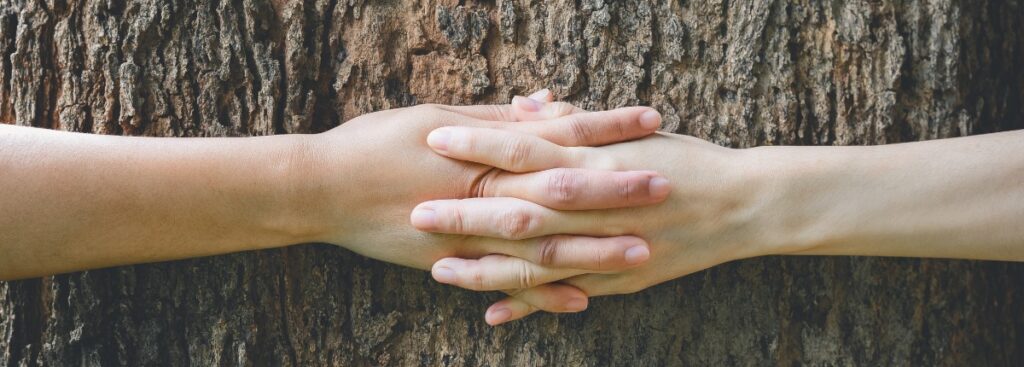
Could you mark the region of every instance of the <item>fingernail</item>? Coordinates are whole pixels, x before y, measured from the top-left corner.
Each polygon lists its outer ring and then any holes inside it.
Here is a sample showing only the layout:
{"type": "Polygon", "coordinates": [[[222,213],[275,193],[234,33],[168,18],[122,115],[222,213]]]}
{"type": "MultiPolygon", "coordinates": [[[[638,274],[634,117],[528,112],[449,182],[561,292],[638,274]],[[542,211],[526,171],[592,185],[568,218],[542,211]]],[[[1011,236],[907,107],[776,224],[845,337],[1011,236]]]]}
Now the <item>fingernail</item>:
{"type": "Polygon", "coordinates": [[[587,307],[587,303],[588,303],[586,298],[572,298],[565,304],[566,310],[570,312],[576,312],[585,310],[587,307]]]}
{"type": "Polygon", "coordinates": [[[528,96],[528,98],[540,102],[547,102],[551,93],[549,89],[546,88],[539,90],[528,96]]]}
{"type": "Polygon", "coordinates": [[[650,110],[645,112],[640,116],[639,120],[642,128],[647,129],[656,129],[660,127],[661,121],[661,117],[660,113],[654,110],[650,110]]]}
{"type": "Polygon", "coordinates": [[[455,272],[451,268],[440,266],[433,269],[432,274],[434,279],[439,282],[447,284],[453,284],[457,281],[457,277],[455,272]]]}
{"type": "Polygon", "coordinates": [[[543,103],[533,99],[519,96],[515,96],[512,102],[520,108],[526,111],[531,112],[536,112],[542,110],[543,103]]]}
{"type": "Polygon", "coordinates": [[[657,176],[650,179],[649,184],[649,192],[652,197],[664,197],[670,192],[671,188],[670,181],[666,178],[661,176],[657,176]]]}
{"type": "Polygon", "coordinates": [[[428,145],[435,149],[442,151],[447,151],[447,150],[451,135],[450,131],[447,129],[441,128],[433,131],[428,135],[427,140],[428,145]]]}
{"type": "Polygon", "coordinates": [[[495,310],[489,311],[485,317],[486,321],[491,325],[495,325],[503,323],[507,321],[511,316],[511,311],[506,308],[499,308],[495,310]]]}
{"type": "Polygon", "coordinates": [[[411,213],[411,224],[415,227],[422,230],[431,230],[436,228],[436,214],[433,208],[425,207],[418,207],[411,213]]]}
{"type": "Polygon", "coordinates": [[[624,256],[627,264],[632,265],[636,265],[644,262],[648,260],[650,255],[649,249],[645,246],[641,246],[632,247],[626,250],[624,256]]]}

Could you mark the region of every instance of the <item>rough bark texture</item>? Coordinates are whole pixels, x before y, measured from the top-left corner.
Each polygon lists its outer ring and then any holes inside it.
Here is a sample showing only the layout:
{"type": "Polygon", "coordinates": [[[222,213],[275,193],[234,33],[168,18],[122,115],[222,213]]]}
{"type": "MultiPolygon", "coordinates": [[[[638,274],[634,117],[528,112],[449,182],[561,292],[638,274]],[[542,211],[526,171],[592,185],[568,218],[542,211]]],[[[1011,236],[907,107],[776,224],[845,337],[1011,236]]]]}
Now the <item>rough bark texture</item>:
{"type": "MultiPolygon", "coordinates": [[[[359,114],[420,103],[494,103],[547,85],[565,99],[593,109],[639,104],[655,106],[666,115],[663,130],[691,134],[730,147],[775,144],[877,144],[950,137],[1024,127],[1024,4],[1017,0],[787,1],[440,0],[0,0],[0,119],[19,124],[97,133],[166,136],[234,136],[323,131],[359,114]]],[[[589,311],[580,315],[539,316],[495,330],[482,323],[481,310],[498,295],[473,293],[431,283],[427,274],[367,260],[328,245],[310,246],[88,272],[0,284],[0,366],[67,365],[709,365],[1013,365],[1024,359],[1024,266],[1010,263],[866,258],[765,258],[729,263],[634,295],[594,300],[589,311]]]]}

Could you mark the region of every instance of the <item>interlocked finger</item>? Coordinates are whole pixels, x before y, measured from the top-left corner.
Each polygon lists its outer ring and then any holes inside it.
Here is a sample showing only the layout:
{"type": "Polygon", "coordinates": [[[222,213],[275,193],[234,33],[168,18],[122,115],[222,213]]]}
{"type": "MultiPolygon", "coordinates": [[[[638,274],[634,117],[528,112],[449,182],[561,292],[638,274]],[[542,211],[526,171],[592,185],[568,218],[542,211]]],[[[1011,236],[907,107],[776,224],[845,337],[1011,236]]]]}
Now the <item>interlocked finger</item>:
{"type": "Polygon", "coordinates": [[[585,310],[588,306],[588,299],[585,293],[572,286],[556,283],[550,283],[525,290],[519,290],[512,292],[505,292],[512,296],[490,306],[485,315],[486,322],[492,326],[519,319],[538,311],[557,313],[578,312],[585,310]]]}
{"type": "Polygon", "coordinates": [[[666,178],[652,171],[627,171],[623,172],[565,168],[557,168],[539,172],[520,174],[495,173],[480,181],[479,195],[486,197],[514,197],[534,202],[549,208],[564,210],[584,210],[618,208],[654,204],[666,199],[671,189],[669,182],[666,178]]]}
{"type": "Polygon", "coordinates": [[[605,111],[572,113],[552,120],[524,122],[499,126],[504,129],[516,131],[537,136],[562,146],[596,146],[620,142],[644,137],[656,132],[661,123],[661,115],[654,109],[647,107],[628,107],[605,111]]]}
{"type": "Polygon", "coordinates": [[[440,154],[456,159],[479,163],[512,172],[533,172],[558,167],[578,167],[582,158],[576,151],[558,145],[542,138],[524,133],[477,127],[444,127],[432,131],[427,138],[428,145],[440,154]]]}
{"type": "Polygon", "coordinates": [[[556,234],[570,234],[601,237],[618,236],[628,234],[626,228],[607,222],[609,218],[586,211],[580,212],[564,212],[550,209],[529,201],[515,198],[473,198],[469,199],[438,200],[422,203],[415,208],[410,217],[412,225],[420,230],[430,232],[469,235],[518,240],[556,234]]]}
{"type": "Polygon", "coordinates": [[[569,103],[563,102],[553,102],[554,96],[549,89],[542,89],[527,97],[519,96],[514,96],[510,104],[500,105],[443,106],[444,109],[478,119],[490,121],[509,122],[546,120],[564,116],[571,114],[586,111],[569,103]]]}
{"type": "MultiPolygon", "coordinates": [[[[471,238],[469,245],[481,253],[500,254],[516,257],[544,267],[577,269],[595,272],[610,272],[626,270],[644,263],[650,256],[649,247],[643,239],[633,236],[622,236],[599,238],[595,237],[564,235],[554,235],[519,241],[480,237],[471,238]]],[[[484,276],[494,276],[493,272],[485,272],[484,276]]]]}
{"type": "Polygon", "coordinates": [[[432,272],[433,278],[439,282],[477,291],[491,291],[507,289],[525,289],[586,273],[586,270],[546,267],[519,258],[502,255],[488,255],[478,259],[445,258],[438,261],[433,265],[432,272]]]}

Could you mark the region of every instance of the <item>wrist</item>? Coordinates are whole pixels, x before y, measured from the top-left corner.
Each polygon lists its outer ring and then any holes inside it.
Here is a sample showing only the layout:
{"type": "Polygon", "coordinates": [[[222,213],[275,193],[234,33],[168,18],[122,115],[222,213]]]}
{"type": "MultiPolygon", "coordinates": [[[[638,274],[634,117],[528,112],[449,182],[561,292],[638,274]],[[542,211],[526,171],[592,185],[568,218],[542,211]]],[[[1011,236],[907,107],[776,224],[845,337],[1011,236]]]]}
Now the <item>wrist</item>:
{"type": "Polygon", "coordinates": [[[749,213],[755,250],[761,255],[776,255],[805,253],[817,248],[841,241],[845,234],[844,225],[850,221],[845,214],[850,210],[835,210],[843,194],[838,191],[847,181],[856,179],[849,174],[852,157],[847,149],[836,149],[832,147],[805,147],[767,146],[742,150],[747,169],[745,181],[750,189],[752,200],[749,213]]]}
{"type": "Polygon", "coordinates": [[[259,221],[259,225],[263,232],[272,234],[286,245],[304,243],[323,242],[331,228],[325,221],[324,213],[327,206],[325,202],[324,165],[321,161],[322,146],[318,135],[302,134],[290,134],[256,139],[269,139],[255,142],[259,147],[259,159],[266,161],[261,174],[268,183],[269,192],[262,194],[267,202],[265,213],[259,221]]]}

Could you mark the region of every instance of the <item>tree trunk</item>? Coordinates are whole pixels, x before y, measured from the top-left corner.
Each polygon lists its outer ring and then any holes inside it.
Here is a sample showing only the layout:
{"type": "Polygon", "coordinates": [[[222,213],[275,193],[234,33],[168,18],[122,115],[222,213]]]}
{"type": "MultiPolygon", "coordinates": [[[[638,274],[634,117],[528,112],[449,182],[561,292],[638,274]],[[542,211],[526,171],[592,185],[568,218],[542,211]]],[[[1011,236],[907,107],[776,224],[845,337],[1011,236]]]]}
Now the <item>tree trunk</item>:
{"type": "MultiPolygon", "coordinates": [[[[1024,127],[1024,7],[1019,0],[793,1],[483,0],[0,0],[0,119],[24,125],[105,134],[164,136],[239,136],[323,131],[366,112],[430,102],[453,104],[504,103],[512,96],[547,86],[564,99],[591,110],[640,104],[656,106],[666,116],[663,130],[694,135],[726,146],[879,144],[950,137],[1024,127]]],[[[797,365],[1014,365],[1024,358],[1024,263],[837,257],[761,258],[725,264],[633,295],[595,299],[585,314],[535,316],[507,327],[490,328],[482,321],[482,311],[498,294],[478,294],[432,283],[427,273],[367,260],[330,245],[307,246],[95,271],[0,284],[0,366],[69,365],[403,365],[797,365]]]]}

